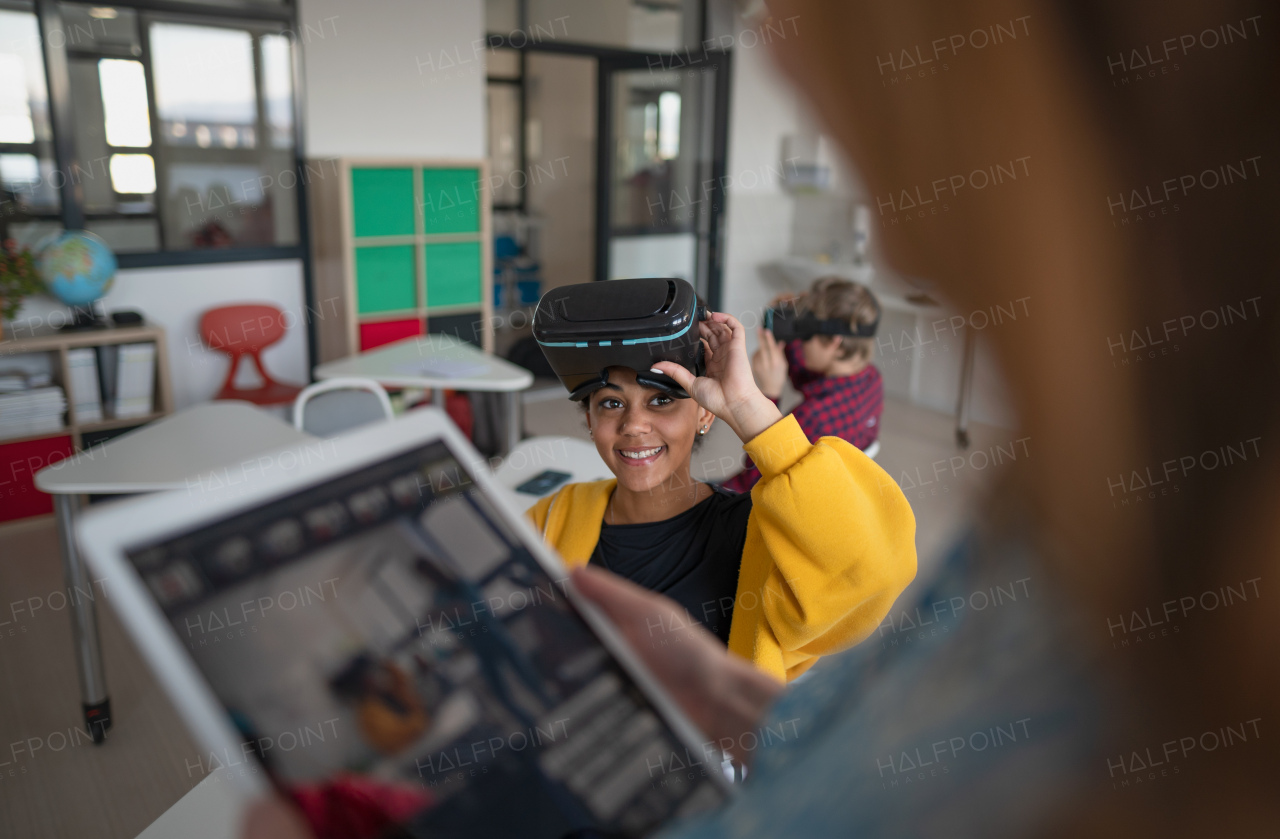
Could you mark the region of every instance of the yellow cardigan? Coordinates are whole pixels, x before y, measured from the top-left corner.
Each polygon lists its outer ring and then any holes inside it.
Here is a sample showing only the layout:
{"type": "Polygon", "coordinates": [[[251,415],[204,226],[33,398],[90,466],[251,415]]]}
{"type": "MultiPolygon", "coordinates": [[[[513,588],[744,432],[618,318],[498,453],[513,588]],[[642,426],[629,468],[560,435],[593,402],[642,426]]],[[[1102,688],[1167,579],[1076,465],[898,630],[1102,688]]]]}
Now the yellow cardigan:
{"type": "MultiPolygon", "coordinates": [[[[896,483],[873,461],[843,439],[825,436],[812,445],[793,416],[788,415],[743,446],[762,474],[754,488],[728,642],[729,649],[780,680],[789,681],[806,671],[820,656],[844,650],[870,636],[916,573],[915,524],[911,507],[896,483]]],[[[606,507],[617,480],[571,484],[537,503],[527,514],[570,568],[587,564],[595,549],[606,507]]]]}

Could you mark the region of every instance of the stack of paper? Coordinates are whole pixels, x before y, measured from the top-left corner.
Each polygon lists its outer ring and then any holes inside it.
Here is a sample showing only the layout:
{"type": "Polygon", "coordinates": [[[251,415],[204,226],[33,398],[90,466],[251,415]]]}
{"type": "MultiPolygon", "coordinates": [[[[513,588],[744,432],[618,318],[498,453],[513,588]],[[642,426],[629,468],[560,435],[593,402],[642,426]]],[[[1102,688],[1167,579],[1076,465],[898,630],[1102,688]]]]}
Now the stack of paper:
{"type": "Polygon", "coordinates": [[[120,346],[119,350],[114,409],[114,416],[120,418],[144,416],[152,413],[155,377],[155,357],[156,347],[154,343],[139,343],[120,346]]]}
{"type": "Polygon", "coordinates": [[[67,400],[61,387],[51,386],[18,392],[0,394],[0,439],[27,436],[64,429],[63,417],[67,409],[67,400]]]}
{"type": "Polygon", "coordinates": [[[46,354],[36,353],[17,355],[7,360],[12,366],[0,370],[0,393],[11,393],[49,386],[51,382],[51,373],[49,367],[49,360],[46,354]]]}
{"type": "Polygon", "coordinates": [[[101,421],[103,417],[95,348],[91,347],[68,349],[67,358],[69,380],[67,384],[76,422],[80,424],[101,421]]]}

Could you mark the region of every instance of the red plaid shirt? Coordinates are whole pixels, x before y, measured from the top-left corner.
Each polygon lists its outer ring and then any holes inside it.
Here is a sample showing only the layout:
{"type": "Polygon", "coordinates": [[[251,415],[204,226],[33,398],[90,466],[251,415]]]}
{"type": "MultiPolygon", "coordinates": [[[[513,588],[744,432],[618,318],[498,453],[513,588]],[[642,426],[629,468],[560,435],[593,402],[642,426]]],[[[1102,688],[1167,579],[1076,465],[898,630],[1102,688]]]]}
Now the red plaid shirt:
{"type": "MultiPolygon", "coordinates": [[[[792,340],[785,347],[789,376],[792,384],[805,398],[792,412],[811,443],[824,436],[835,436],[843,439],[860,449],[864,449],[877,439],[883,406],[882,378],[878,368],[869,364],[853,376],[833,377],[811,372],[804,367],[801,340],[792,340]]],[[[724,482],[726,488],[739,492],[748,492],[760,478],[760,471],[746,458],[746,470],[724,482]]]]}

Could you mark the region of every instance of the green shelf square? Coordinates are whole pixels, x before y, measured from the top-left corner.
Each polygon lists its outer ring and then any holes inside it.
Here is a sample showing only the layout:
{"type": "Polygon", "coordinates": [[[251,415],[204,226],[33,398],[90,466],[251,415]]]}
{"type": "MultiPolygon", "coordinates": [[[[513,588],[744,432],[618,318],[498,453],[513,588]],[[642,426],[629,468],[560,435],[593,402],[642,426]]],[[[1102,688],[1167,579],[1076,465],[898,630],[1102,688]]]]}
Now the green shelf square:
{"type": "Polygon", "coordinates": [[[437,169],[423,169],[422,174],[424,232],[428,234],[480,232],[481,188],[479,170],[474,168],[441,168],[437,169]]]}
{"type": "Polygon", "coordinates": [[[408,168],[361,168],[351,169],[351,180],[354,226],[354,236],[369,236],[411,235],[415,234],[414,219],[414,195],[413,170],[408,168]]]}
{"type": "Polygon", "coordinates": [[[481,283],[482,265],[480,244],[471,242],[431,244],[426,246],[426,299],[429,308],[467,304],[479,304],[481,300],[481,283]]]}
{"type": "Polygon", "coordinates": [[[415,309],[417,305],[415,289],[415,268],[414,245],[396,246],[368,246],[355,248],[355,265],[358,311],[362,314],[367,313],[415,309]]]}

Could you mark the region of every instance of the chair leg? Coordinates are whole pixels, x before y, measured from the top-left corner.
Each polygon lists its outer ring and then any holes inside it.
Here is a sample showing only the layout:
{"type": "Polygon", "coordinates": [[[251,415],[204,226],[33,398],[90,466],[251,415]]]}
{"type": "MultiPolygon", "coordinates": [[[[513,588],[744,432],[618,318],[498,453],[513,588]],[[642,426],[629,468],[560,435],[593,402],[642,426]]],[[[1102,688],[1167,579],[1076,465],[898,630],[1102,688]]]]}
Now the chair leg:
{"type": "Polygon", "coordinates": [[[217,393],[220,394],[227,392],[232,388],[234,381],[240,362],[241,355],[237,353],[228,353],[230,364],[226,377],[217,393]]]}
{"type": "Polygon", "coordinates": [[[250,357],[263,381],[263,387],[274,386],[278,384],[267,372],[262,362],[260,355],[260,350],[251,350],[249,353],[250,357]]]}

